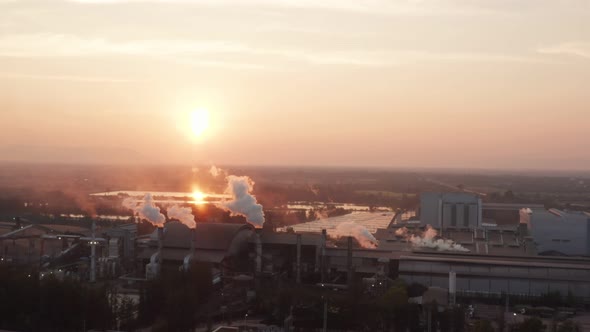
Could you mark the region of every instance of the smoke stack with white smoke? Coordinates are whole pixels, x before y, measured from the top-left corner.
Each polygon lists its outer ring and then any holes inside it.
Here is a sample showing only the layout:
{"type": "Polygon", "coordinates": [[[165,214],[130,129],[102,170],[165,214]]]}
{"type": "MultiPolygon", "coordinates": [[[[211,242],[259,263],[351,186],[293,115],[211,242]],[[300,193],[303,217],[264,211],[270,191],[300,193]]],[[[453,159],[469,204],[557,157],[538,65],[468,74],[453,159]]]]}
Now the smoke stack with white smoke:
{"type": "Polygon", "coordinates": [[[530,208],[523,208],[519,210],[519,214],[520,218],[519,222],[522,223],[528,224],[530,223],[530,219],[533,212],[530,208]]]}
{"type": "Polygon", "coordinates": [[[155,205],[152,195],[148,192],[144,197],[142,201],[138,203],[132,198],[128,198],[123,201],[123,206],[139,214],[140,218],[145,219],[154,225],[158,227],[163,227],[166,219],[164,215],[160,212],[160,208],[155,205]]]}
{"type": "Polygon", "coordinates": [[[228,182],[226,192],[232,196],[232,200],[219,202],[219,207],[224,209],[230,211],[232,215],[239,215],[245,217],[247,221],[256,228],[262,228],[265,218],[262,205],[258,204],[256,198],[251,193],[253,189],[254,183],[248,176],[237,176],[231,175],[226,178],[228,182]]]}
{"type": "Polygon", "coordinates": [[[183,224],[192,229],[196,228],[196,224],[194,215],[192,213],[192,209],[188,207],[182,207],[175,205],[168,208],[167,211],[168,217],[171,219],[175,219],[179,221],[183,224]]]}
{"type": "Polygon", "coordinates": [[[373,249],[377,248],[379,243],[377,239],[363,226],[350,221],[351,222],[343,222],[339,224],[335,229],[331,231],[332,235],[338,237],[338,238],[351,236],[354,237],[363,248],[368,248],[373,249]]]}
{"type": "Polygon", "coordinates": [[[397,229],[395,233],[396,236],[402,237],[409,241],[414,247],[434,249],[438,251],[446,251],[467,252],[470,250],[453,241],[449,239],[441,239],[443,238],[436,239],[438,232],[428,224],[425,231],[420,235],[409,234],[408,228],[404,227],[397,229]]]}

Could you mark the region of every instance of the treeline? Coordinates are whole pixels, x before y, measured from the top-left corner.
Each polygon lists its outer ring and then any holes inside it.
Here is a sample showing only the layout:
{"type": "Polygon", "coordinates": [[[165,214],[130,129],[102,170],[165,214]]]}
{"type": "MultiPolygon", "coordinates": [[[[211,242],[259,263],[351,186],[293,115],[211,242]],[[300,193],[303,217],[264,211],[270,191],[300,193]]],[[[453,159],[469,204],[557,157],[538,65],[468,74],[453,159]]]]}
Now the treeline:
{"type": "Polygon", "coordinates": [[[210,308],[204,307],[212,293],[212,278],[211,265],[204,263],[197,263],[188,271],[166,271],[161,278],[146,283],[140,290],[140,298],[137,319],[128,323],[127,327],[132,330],[138,327],[152,326],[154,331],[192,331],[199,322],[207,321],[207,314],[218,307],[210,308]]]}
{"type": "MultiPolygon", "coordinates": [[[[321,329],[323,322],[325,305],[327,309],[328,329],[337,330],[382,331],[412,331],[421,332],[425,330],[425,314],[427,308],[417,304],[408,302],[408,298],[422,295],[426,289],[418,284],[408,285],[399,278],[385,288],[377,291],[370,285],[365,287],[360,280],[356,280],[348,291],[336,291],[329,288],[325,288],[296,285],[288,285],[280,283],[274,287],[266,287],[260,290],[257,305],[257,311],[267,315],[267,322],[282,326],[284,321],[288,316],[292,316],[294,328],[302,330],[321,329]]],[[[443,332],[460,332],[465,331],[465,313],[463,309],[458,308],[442,310],[432,309],[431,324],[443,332]]],[[[437,308],[436,303],[432,306],[437,308]]]]}
{"type": "Polygon", "coordinates": [[[28,331],[79,331],[85,328],[108,329],[114,327],[119,309],[115,303],[111,302],[108,285],[84,285],[73,280],[61,281],[49,276],[39,280],[39,275],[7,266],[0,266],[0,328],[5,330],[28,331]]]}
{"type": "Polygon", "coordinates": [[[72,280],[59,280],[50,275],[40,279],[39,275],[5,265],[0,267],[0,330],[51,332],[120,329],[131,331],[138,328],[152,326],[154,331],[176,331],[180,332],[193,330],[197,323],[207,318],[198,312],[208,312],[206,308],[200,311],[201,307],[209,299],[212,289],[211,280],[211,267],[206,264],[197,264],[189,271],[166,271],[161,278],[144,284],[140,289],[139,303],[134,303],[130,298],[118,295],[117,289],[108,284],[85,284],[72,280]]]}

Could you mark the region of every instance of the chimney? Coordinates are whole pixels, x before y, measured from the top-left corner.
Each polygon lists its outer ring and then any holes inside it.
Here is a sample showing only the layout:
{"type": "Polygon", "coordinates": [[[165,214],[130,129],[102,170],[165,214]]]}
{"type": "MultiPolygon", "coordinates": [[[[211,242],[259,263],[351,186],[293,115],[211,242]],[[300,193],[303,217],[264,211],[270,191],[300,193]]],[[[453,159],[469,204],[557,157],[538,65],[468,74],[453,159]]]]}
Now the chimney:
{"type": "Polygon", "coordinates": [[[315,272],[318,272],[323,273],[323,262],[325,254],[325,249],[327,237],[326,229],[322,229],[322,231],[319,244],[316,248],[316,263],[315,272]]]}
{"type": "Polygon", "coordinates": [[[91,261],[90,278],[90,282],[94,283],[96,280],[96,242],[95,238],[96,224],[95,220],[93,218],[92,225],[92,239],[90,243],[91,247],[91,261]]]}
{"type": "Polygon", "coordinates": [[[256,264],[256,273],[259,274],[262,272],[262,245],[260,233],[260,229],[256,229],[255,232],[255,251],[256,256],[255,260],[256,264]]]}
{"type": "Polygon", "coordinates": [[[296,267],[296,283],[301,283],[301,251],[302,239],[301,234],[296,234],[296,239],[297,243],[296,250],[297,248],[296,267]]]}
{"type": "Polygon", "coordinates": [[[187,272],[190,268],[191,262],[193,260],[195,252],[196,246],[196,232],[195,228],[191,228],[190,231],[191,236],[190,237],[190,245],[189,254],[186,255],[184,259],[182,269],[187,272]]]}
{"type": "Polygon", "coordinates": [[[164,234],[164,230],[163,226],[157,228],[158,242],[158,260],[157,271],[158,275],[160,274],[161,270],[162,260],[163,238],[164,234]]]}
{"type": "Polygon", "coordinates": [[[347,249],[347,281],[350,288],[352,286],[353,274],[354,273],[353,268],[353,261],[352,263],[353,257],[353,238],[354,237],[350,236],[346,239],[348,240],[347,249]]]}
{"type": "Polygon", "coordinates": [[[196,248],[196,230],[195,228],[191,228],[190,230],[191,236],[190,250],[191,254],[194,253],[194,252],[196,248]]]}
{"type": "Polygon", "coordinates": [[[449,275],[449,302],[450,306],[455,304],[456,294],[456,272],[450,270],[449,275]]]}

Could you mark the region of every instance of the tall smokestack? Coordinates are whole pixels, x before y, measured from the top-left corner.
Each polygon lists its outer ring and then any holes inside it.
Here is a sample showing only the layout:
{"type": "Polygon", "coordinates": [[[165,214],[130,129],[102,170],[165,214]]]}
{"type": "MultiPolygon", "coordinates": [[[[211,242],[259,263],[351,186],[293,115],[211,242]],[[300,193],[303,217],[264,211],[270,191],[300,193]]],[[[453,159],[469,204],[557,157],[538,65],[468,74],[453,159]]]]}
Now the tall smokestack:
{"type": "Polygon", "coordinates": [[[450,270],[449,275],[449,302],[450,306],[455,304],[456,296],[456,272],[450,270]]]}
{"type": "Polygon", "coordinates": [[[347,281],[350,289],[351,285],[352,287],[353,273],[353,261],[352,263],[353,257],[353,237],[351,236],[350,235],[347,239],[347,281]]]}
{"type": "Polygon", "coordinates": [[[190,231],[191,238],[190,245],[189,254],[185,256],[182,267],[184,271],[188,271],[190,268],[191,263],[194,257],[196,248],[196,232],[195,228],[191,228],[190,231]]]}
{"type": "Polygon", "coordinates": [[[326,259],[326,249],[327,235],[327,231],[326,229],[322,229],[322,233],[320,247],[321,250],[320,255],[320,264],[321,282],[323,283],[325,280],[325,274],[327,264],[326,259]]]}
{"type": "Polygon", "coordinates": [[[301,234],[297,234],[296,237],[297,244],[296,249],[297,249],[296,266],[296,283],[301,283],[301,249],[302,241],[301,234]]]}
{"type": "Polygon", "coordinates": [[[262,243],[259,229],[258,229],[256,230],[255,231],[255,246],[256,256],[255,260],[256,264],[256,273],[260,274],[262,271],[262,243]]]}
{"type": "Polygon", "coordinates": [[[94,283],[96,280],[96,239],[95,235],[96,227],[96,223],[94,219],[93,218],[92,225],[92,230],[91,251],[91,261],[90,278],[90,282],[94,283]]]}
{"type": "Polygon", "coordinates": [[[160,275],[162,262],[162,258],[163,240],[164,229],[163,227],[159,227],[157,228],[158,242],[158,257],[157,274],[160,275]]]}

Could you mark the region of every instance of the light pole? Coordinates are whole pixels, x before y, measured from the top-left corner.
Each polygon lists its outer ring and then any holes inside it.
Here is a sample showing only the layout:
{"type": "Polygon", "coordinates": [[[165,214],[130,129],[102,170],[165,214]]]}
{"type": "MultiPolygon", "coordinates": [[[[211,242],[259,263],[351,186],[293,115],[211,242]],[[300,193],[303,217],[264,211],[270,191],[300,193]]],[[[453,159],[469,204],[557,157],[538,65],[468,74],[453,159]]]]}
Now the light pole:
{"type": "Polygon", "coordinates": [[[327,298],[324,298],[323,322],[323,326],[322,330],[323,332],[327,332],[327,321],[328,305],[327,298]]]}

